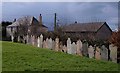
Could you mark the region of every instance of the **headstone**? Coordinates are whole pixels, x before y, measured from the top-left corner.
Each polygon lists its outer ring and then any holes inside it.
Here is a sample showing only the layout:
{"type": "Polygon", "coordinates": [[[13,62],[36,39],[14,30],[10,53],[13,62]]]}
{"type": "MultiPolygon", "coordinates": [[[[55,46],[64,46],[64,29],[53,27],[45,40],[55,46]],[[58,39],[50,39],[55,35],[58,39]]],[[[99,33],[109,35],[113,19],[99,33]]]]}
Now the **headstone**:
{"type": "Polygon", "coordinates": [[[55,51],[59,51],[59,38],[56,38],[55,41],[55,51]]]}
{"type": "Polygon", "coordinates": [[[112,43],[110,46],[109,44],[110,54],[110,58],[112,61],[113,62],[117,63],[117,46],[114,46],[112,43]]]}
{"type": "Polygon", "coordinates": [[[37,47],[40,47],[40,37],[38,37],[37,41],[38,43],[37,42],[37,47]]]}
{"type": "Polygon", "coordinates": [[[82,50],[83,57],[84,56],[86,56],[87,58],[88,54],[88,43],[83,43],[82,50]]]}
{"type": "Polygon", "coordinates": [[[52,50],[55,50],[55,41],[53,39],[52,44],[52,50]]]}
{"type": "Polygon", "coordinates": [[[50,38],[48,42],[48,45],[49,49],[52,49],[52,39],[50,38]]]}
{"type": "Polygon", "coordinates": [[[63,50],[66,54],[67,52],[67,48],[64,44],[63,49],[63,50]]]}
{"type": "Polygon", "coordinates": [[[88,50],[89,58],[93,58],[94,56],[94,50],[92,46],[89,46],[88,50]]]}
{"type": "Polygon", "coordinates": [[[81,53],[82,47],[82,43],[79,39],[77,42],[77,49],[76,54],[82,56],[82,51],[81,53]]]}
{"type": "Polygon", "coordinates": [[[48,37],[46,40],[45,47],[48,48],[49,48],[48,45],[49,41],[48,37]]]}
{"type": "Polygon", "coordinates": [[[32,39],[32,45],[35,45],[35,36],[33,34],[32,39]]]}
{"type": "Polygon", "coordinates": [[[76,50],[77,50],[75,42],[73,42],[71,46],[71,54],[76,54],[76,50]]]}
{"type": "Polygon", "coordinates": [[[98,47],[96,47],[95,54],[95,59],[100,60],[101,58],[100,52],[100,48],[98,47]]]}
{"type": "Polygon", "coordinates": [[[43,48],[43,35],[41,33],[40,38],[40,48],[43,48]]]}
{"type": "Polygon", "coordinates": [[[46,41],[44,39],[43,44],[43,48],[46,48],[46,41]]]}
{"type": "Polygon", "coordinates": [[[67,43],[67,52],[68,54],[72,54],[71,51],[71,42],[70,38],[68,38],[67,43]]]}
{"type": "Polygon", "coordinates": [[[13,43],[14,41],[14,36],[12,34],[11,39],[13,43]]]}
{"type": "Polygon", "coordinates": [[[29,44],[29,35],[26,35],[26,43],[29,44]]]}
{"type": "Polygon", "coordinates": [[[16,41],[20,42],[20,36],[18,36],[18,40],[16,41]]]}
{"type": "Polygon", "coordinates": [[[103,44],[100,51],[101,53],[101,59],[104,60],[108,61],[108,50],[103,44]]]}

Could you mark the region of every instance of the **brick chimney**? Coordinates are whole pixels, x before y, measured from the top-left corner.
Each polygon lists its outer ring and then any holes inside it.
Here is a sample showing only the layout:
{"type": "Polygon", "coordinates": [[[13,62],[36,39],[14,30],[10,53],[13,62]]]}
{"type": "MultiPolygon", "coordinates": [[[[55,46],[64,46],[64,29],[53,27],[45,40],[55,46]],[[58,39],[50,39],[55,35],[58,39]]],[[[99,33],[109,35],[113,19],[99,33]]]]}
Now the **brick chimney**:
{"type": "Polygon", "coordinates": [[[39,19],[39,23],[42,27],[42,15],[40,14],[39,19]]]}

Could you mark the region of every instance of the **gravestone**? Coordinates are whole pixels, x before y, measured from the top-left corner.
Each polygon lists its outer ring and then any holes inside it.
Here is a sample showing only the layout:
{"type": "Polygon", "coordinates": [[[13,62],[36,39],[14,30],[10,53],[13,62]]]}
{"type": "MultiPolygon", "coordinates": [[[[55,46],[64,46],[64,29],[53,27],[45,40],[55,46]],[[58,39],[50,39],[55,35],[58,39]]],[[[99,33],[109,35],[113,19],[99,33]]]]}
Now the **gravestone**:
{"type": "Polygon", "coordinates": [[[98,47],[96,47],[95,54],[95,59],[100,60],[101,58],[100,52],[100,48],[98,47]]]}
{"type": "Polygon", "coordinates": [[[13,43],[14,41],[14,36],[12,34],[11,39],[13,43]]]}
{"type": "Polygon", "coordinates": [[[88,49],[89,58],[94,58],[94,50],[92,46],[90,45],[88,49]]]}
{"type": "Polygon", "coordinates": [[[49,41],[48,37],[46,40],[45,47],[48,48],[49,48],[48,45],[49,41]]]}
{"type": "Polygon", "coordinates": [[[43,48],[46,48],[46,41],[44,39],[43,44],[43,48]]]}
{"type": "Polygon", "coordinates": [[[76,54],[76,50],[77,50],[75,42],[73,42],[71,46],[71,54],[76,54]]]}
{"type": "Polygon", "coordinates": [[[40,47],[40,37],[38,37],[37,42],[37,47],[40,47]]]}
{"type": "Polygon", "coordinates": [[[26,43],[29,44],[29,35],[26,35],[26,43]]]}
{"type": "Polygon", "coordinates": [[[71,51],[71,42],[70,38],[68,38],[67,43],[67,52],[68,54],[72,54],[71,51]]]}
{"type": "Polygon", "coordinates": [[[63,49],[63,50],[66,54],[67,52],[67,48],[64,44],[63,49]]]}
{"type": "Polygon", "coordinates": [[[50,38],[48,42],[50,43],[48,43],[49,49],[52,49],[52,39],[50,38]]]}
{"type": "Polygon", "coordinates": [[[101,52],[101,59],[104,60],[108,61],[108,49],[104,46],[106,45],[102,45],[100,52],[101,52]]]}
{"type": "Polygon", "coordinates": [[[18,40],[16,41],[20,42],[20,36],[18,36],[18,40]]]}
{"type": "Polygon", "coordinates": [[[83,56],[86,56],[87,58],[88,54],[88,43],[83,43],[82,48],[82,52],[83,56]]]}
{"type": "Polygon", "coordinates": [[[81,53],[82,47],[82,43],[79,39],[77,42],[77,49],[76,54],[82,56],[82,51],[81,53]]]}
{"type": "Polygon", "coordinates": [[[43,35],[41,33],[40,38],[40,48],[43,48],[43,35]]]}
{"type": "Polygon", "coordinates": [[[56,41],[52,40],[52,50],[55,50],[55,42],[56,41]]]}
{"type": "Polygon", "coordinates": [[[35,36],[32,36],[32,44],[34,47],[35,43],[35,36]]]}
{"type": "Polygon", "coordinates": [[[117,63],[117,46],[114,46],[112,43],[110,46],[109,44],[110,54],[110,58],[112,61],[113,62],[117,63]]]}
{"type": "Polygon", "coordinates": [[[55,51],[59,51],[59,38],[56,38],[55,41],[55,51]]]}

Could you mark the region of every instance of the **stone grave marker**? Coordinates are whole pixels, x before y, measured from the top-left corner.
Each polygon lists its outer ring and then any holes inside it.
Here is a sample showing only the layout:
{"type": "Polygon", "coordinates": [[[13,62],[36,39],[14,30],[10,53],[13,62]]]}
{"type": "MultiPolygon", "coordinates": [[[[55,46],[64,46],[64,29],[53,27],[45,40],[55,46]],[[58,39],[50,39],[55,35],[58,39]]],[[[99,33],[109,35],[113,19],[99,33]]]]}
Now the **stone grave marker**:
{"type": "Polygon", "coordinates": [[[98,47],[96,47],[95,54],[95,59],[100,60],[101,58],[100,52],[100,48],[98,47]]]}
{"type": "Polygon", "coordinates": [[[83,56],[86,56],[87,58],[88,54],[88,43],[83,43],[82,48],[82,52],[83,56]]]}
{"type": "Polygon", "coordinates": [[[108,49],[104,46],[106,45],[102,45],[100,52],[101,52],[101,59],[104,60],[108,61],[108,49]]]}
{"type": "Polygon", "coordinates": [[[110,46],[109,44],[110,54],[110,58],[112,61],[113,62],[117,63],[117,46],[114,46],[112,43],[110,46]]]}
{"type": "Polygon", "coordinates": [[[88,49],[89,58],[94,58],[94,50],[92,46],[90,45],[88,49]]]}
{"type": "Polygon", "coordinates": [[[67,52],[68,54],[72,54],[71,51],[71,42],[70,38],[68,38],[67,43],[67,52]]]}

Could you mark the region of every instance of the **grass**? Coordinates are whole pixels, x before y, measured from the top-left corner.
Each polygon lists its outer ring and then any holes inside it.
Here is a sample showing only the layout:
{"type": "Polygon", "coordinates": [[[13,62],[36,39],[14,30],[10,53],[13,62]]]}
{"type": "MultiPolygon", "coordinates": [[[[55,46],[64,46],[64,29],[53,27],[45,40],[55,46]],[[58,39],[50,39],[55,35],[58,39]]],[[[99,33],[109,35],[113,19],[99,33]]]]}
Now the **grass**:
{"type": "Polygon", "coordinates": [[[77,55],[72,55],[60,52],[56,52],[48,49],[44,49],[35,47],[28,45],[18,43],[6,42],[2,42],[2,70],[5,71],[117,71],[118,69],[118,64],[110,62],[96,60],[94,59],[90,59],[85,57],[75,56],[77,55]]]}

